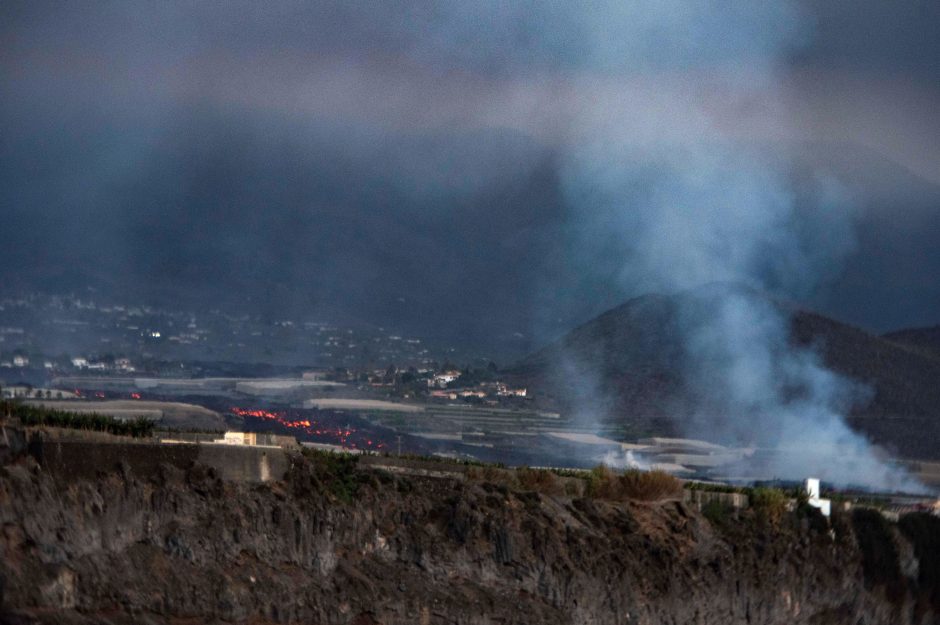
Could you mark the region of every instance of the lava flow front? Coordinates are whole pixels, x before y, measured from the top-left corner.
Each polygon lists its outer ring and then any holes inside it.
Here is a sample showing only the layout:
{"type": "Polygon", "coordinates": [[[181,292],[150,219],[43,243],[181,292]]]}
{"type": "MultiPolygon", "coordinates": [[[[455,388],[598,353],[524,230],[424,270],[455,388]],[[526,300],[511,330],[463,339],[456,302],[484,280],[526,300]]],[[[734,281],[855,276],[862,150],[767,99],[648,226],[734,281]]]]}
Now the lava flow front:
{"type": "Polygon", "coordinates": [[[336,417],[323,419],[321,415],[311,414],[311,411],[289,410],[274,411],[262,409],[248,409],[233,407],[231,413],[244,419],[248,427],[253,430],[260,429],[261,424],[272,425],[293,432],[299,439],[333,444],[352,449],[363,449],[380,450],[385,449],[386,444],[375,439],[371,434],[349,424],[342,426],[330,422],[336,417]],[[312,418],[318,416],[322,418],[312,418]]]}

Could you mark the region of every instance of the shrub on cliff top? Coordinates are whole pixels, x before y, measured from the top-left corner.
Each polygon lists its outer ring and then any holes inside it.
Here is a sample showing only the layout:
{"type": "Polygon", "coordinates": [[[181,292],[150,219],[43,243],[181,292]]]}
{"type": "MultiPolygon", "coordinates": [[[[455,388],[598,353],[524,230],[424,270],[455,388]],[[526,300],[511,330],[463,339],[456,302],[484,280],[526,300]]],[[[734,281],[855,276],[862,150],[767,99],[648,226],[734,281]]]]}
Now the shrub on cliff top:
{"type": "Polygon", "coordinates": [[[492,465],[481,465],[477,466],[470,466],[466,473],[467,478],[471,480],[507,486],[514,485],[511,473],[509,470],[492,465]]]}
{"type": "Polygon", "coordinates": [[[515,470],[515,477],[520,487],[525,490],[535,491],[545,494],[553,495],[562,494],[565,490],[563,485],[557,477],[551,471],[543,469],[534,469],[527,467],[521,467],[515,470]]]}
{"type": "Polygon", "coordinates": [[[787,510],[787,496],[782,490],[774,488],[759,487],[753,489],[750,495],[750,505],[760,519],[774,523],[778,523],[787,510]]]}
{"type": "Polygon", "coordinates": [[[466,473],[467,479],[497,485],[508,489],[537,492],[548,495],[559,495],[567,493],[566,485],[552,470],[533,468],[524,466],[514,469],[506,469],[491,465],[470,466],[466,473]]]}
{"type": "Polygon", "coordinates": [[[623,474],[620,478],[627,498],[631,499],[651,501],[674,497],[681,495],[682,489],[682,484],[677,478],[663,471],[656,470],[650,471],[631,470],[623,474]]]}
{"type": "Polygon", "coordinates": [[[354,454],[308,449],[303,449],[303,455],[311,461],[317,481],[325,486],[326,490],[337,499],[345,503],[350,503],[358,493],[361,486],[369,481],[369,476],[357,470],[360,457],[354,454]]]}
{"type": "Polygon", "coordinates": [[[749,493],[751,489],[749,488],[720,483],[714,483],[695,481],[687,481],[684,486],[685,490],[721,493],[749,493]]]}
{"type": "Polygon", "coordinates": [[[622,474],[618,474],[605,465],[600,465],[592,470],[588,475],[587,494],[592,497],[616,501],[632,500],[653,501],[674,497],[680,495],[682,490],[682,484],[678,479],[671,475],[662,471],[649,471],[629,470],[622,474]]]}

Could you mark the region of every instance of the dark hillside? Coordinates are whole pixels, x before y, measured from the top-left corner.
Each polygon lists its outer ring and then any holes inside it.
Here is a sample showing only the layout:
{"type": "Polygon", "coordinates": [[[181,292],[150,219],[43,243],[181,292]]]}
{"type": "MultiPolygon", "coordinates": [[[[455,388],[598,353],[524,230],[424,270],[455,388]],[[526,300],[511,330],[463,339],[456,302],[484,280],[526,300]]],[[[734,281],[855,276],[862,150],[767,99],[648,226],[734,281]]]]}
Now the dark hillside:
{"type": "MultiPolygon", "coordinates": [[[[527,358],[516,367],[513,373],[536,389],[544,389],[540,398],[546,406],[600,416],[608,431],[628,436],[679,434],[681,420],[691,413],[699,399],[687,386],[681,375],[683,352],[678,324],[680,314],[696,304],[701,291],[668,296],[650,295],[635,298],[577,328],[558,341],[527,358]]],[[[855,407],[849,418],[851,426],[894,453],[905,457],[940,458],[940,358],[821,315],[773,299],[772,303],[790,318],[791,342],[816,348],[830,369],[870,387],[873,396],[855,407]]]]}
{"type": "Polygon", "coordinates": [[[791,325],[794,339],[801,343],[818,345],[828,366],[839,373],[864,383],[872,389],[873,395],[870,402],[855,409],[849,419],[850,425],[877,443],[902,456],[937,458],[940,454],[937,444],[940,439],[940,358],[918,351],[817,314],[801,311],[792,318],[791,325]]]}
{"type": "Polygon", "coordinates": [[[940,325],[929,327],[904,329],[884,334],[883,338],[929,356],[940,358],[940,325]]]}
{"type": "Polygon", "coordinates": [[[539,391],[540,399],[549,406],[568,411],[618,415],[610,423],[635,433],[674,432],[674,424],[671,419],[673,405],[682,393],[682,382],[674,367],[681,357],[682,351],[677,334],[677,310],[670,298],[659,295],[649,295],[634,299],[573,330],[559,341],[539,351],[522,362],[513,372],[539,391]]]}

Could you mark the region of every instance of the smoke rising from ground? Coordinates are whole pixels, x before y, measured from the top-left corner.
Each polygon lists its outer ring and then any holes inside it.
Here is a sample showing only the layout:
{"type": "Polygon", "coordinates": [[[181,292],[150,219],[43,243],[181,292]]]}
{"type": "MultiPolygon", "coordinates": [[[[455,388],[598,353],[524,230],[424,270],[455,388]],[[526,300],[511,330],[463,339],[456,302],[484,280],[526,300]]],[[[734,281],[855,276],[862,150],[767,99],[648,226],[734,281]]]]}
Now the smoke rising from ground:
{"type": "MultiPolygon", "coordinates": [[[[679,424],[689,435],[738,446],[756,447],[759,451],[743,470],[745,475],[794,479],[815,475],[831,483],[862,485],[878,489],[915,488],[910,479],[879,460],[863,437],[851,431],[843,418],[854,403],[866,399],[865,389],[827,370],[812,349],[791,346],[787,316],[764,293],[800,298],[826,285],[855,244],[848,208],[834,185],[819,181],[809,210],[797,208],[796,192],[788,178],[787,154],[761,154],[710,123],[710,116],[685,104],[686,115],[677,128],[662,123],[671,117],[658,106],[604,109],[583,111],[594,134],[582,134],[564,161],[562,178],[587,264],[598,261],[616,266],[619,279],[642,291],[671,291],[693,289],[680,314],[685,361],[683,379],[700,404],[690,420],[679,424]]],[[[775,67],[791,45],[798,44],[803,32],[791,22],[771,35],[765,26],[782,18],[767,14],[764,5],[748,5],[746,12],[731,19],[747,33],[736,52],[748,60],[738,67],[732,58],[719,58],[717,79],[726,102],[759,100],[775,88],[775,67]]],[[[670,15],[651,11],[637,23],[654,30],[662,49],[691,45],[670,15]]],[[[696,53],[708,59],[724,33],[717,28],[694,42],[702,47],[696,53]]],[[[728,24],[720,6],[710,6],[711,16],[698,24],[728,24]]],[[[641,56],[637,66],[646,66],[645,51],[630,51],[641,56]]],[[[776,111],[782,125],[788,123],[785,109],[776,111]]],[[[596,34],[605,39],[611,34],[603,29],[596,34]]]]}
{"type": "Polygon", "coordinates": [[[797,479],[812,475],[839,486],[853,485],[883,490],[919,491],[922,487],[902,472],[881,460],[863,436],[851,430],[844,419],[852,407],[870,400],[870,389],[827,369],[818,354],[811,349],[793,346],[789,333],[789,320],[783,306],[757,292],[728,285],[715,285],[699,290],[686,301],[681,316],[686,338],[686,358],[684,376],[693,396],[702,400],[685,429],[692,436],[759,450],[744,461],[736,470],[753,477],[797,479]]]}

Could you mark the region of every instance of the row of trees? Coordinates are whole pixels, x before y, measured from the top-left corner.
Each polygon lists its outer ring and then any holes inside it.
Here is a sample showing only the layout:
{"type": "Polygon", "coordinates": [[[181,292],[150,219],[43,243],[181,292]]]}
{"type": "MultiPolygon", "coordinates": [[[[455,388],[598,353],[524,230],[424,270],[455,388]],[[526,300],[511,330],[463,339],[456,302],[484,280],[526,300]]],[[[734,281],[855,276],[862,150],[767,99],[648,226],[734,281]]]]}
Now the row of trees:
{"type": "Polygon", "coordinates": [[[117,435],[139,437],[148,437],[152,435],[154,428],[154,424],[151,420],[141,417],[130,420],[123,420],[95,413],[84,413],[51,409],[40,406],[29,405],[13,401],[2,401],[0,405],[0,413],[9,418],[16,418],[25,426],[46,426],[106,432],[117,435]]]}

